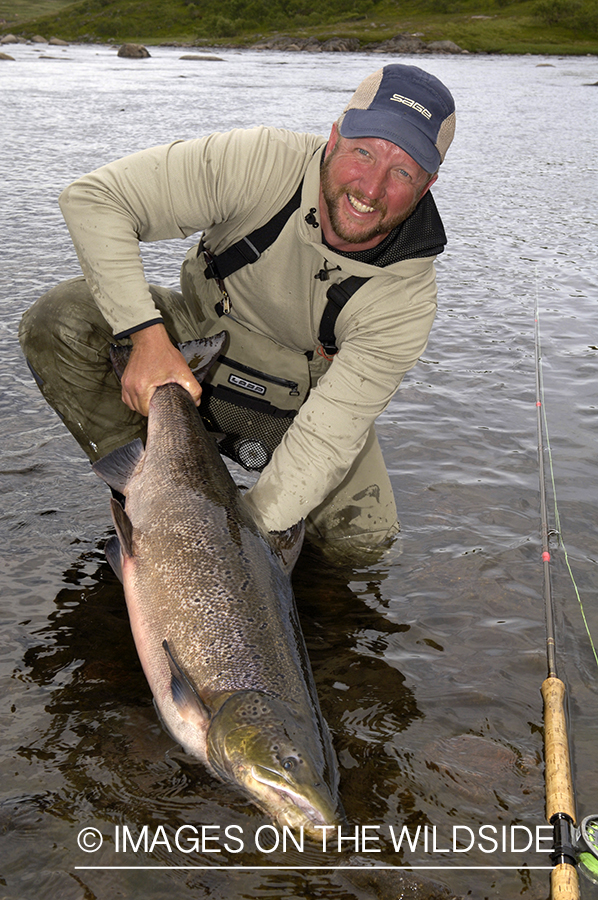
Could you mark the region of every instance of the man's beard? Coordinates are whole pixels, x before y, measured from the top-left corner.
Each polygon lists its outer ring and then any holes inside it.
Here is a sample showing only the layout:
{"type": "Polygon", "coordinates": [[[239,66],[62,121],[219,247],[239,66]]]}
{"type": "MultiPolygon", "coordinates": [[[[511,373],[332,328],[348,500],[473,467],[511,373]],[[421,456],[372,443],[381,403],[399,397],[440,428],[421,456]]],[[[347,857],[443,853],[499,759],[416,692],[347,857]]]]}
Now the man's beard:
{"type": "Polygon", "coordinates": [[[421,198],[421,193],[409,208],[393,217],[387,217],[385,205],[378,201],[369,200],[358,192],[348,191],[346,187],[340,186],[334,189],[331,184],[330,173],[330,166],[334,153],[334,149],[324,161],[321,170],[321,184],[322,192],[327,208],[330,223],[336,235],[347,243],[359,244],[367,242],[380,235],[387,235],[410,216],[415,209],[421,198]],[[382,214],[375,225],[368,229],[356,224],[352,226],[346,227],[339,213],[339,200],[349,193],[353,197],[373,209],[379,210],[382,214]]]}

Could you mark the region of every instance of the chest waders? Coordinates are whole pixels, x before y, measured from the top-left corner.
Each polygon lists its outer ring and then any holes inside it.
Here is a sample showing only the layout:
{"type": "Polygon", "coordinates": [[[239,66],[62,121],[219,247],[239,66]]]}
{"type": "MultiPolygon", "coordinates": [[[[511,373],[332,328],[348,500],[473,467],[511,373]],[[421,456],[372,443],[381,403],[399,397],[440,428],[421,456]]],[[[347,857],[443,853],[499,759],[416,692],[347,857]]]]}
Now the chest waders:
{"type": "MultiPolygon", "coordinates": [[[[209,430],[225,434],[219,445],[220,452],[249,470],[262,471],[308,395],[311,384],[308,362],[314,357],[312,351],[302,354],[283,347],[265,336],[252,332],[233,319],[228,319],[225,326],[229,336],[227,347],[203,384],[201,413],[209,430]]],[[[294,195],[268,222],[218,255],[212,255],[201,240],[196,255],[203,254],[206,262],[205,278],[216,280],[223,298],[214,306],[219,320],[209,332],[222,330],[222,320],[231,310],[231,302],[223,280],[244,266],[256,262],[264,251],[274,243],[290,217],[300,206],[302,182],[294,195]]],[[[327,303],[320,323],[318,339],[326,356],[330,357],[337,353],[334,329],[337,318],[344,306],[368,278],[351,276],[337,284],[332,284],[327,290],[327,303]]]]}

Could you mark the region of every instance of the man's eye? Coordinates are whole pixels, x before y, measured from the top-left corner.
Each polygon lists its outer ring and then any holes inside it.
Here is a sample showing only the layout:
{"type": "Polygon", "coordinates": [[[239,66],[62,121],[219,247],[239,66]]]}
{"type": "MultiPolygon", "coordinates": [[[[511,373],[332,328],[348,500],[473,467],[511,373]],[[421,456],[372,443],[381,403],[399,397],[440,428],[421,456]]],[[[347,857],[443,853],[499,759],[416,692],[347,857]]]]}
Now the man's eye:
{"type": "Polygon", "coordinates": [[[368,151],[362,148],[358,148],[358,153],[365,156],[369,156],[369,155],[368,151]]]}

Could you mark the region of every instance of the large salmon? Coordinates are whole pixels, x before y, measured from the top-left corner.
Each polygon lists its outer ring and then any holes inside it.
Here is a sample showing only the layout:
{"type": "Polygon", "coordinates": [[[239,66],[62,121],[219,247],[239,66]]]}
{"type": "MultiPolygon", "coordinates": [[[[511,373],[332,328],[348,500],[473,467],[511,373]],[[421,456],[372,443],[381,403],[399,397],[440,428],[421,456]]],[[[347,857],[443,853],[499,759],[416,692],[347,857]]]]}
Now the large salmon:
{"type": "MultiPolygon", "coordinates": [[[[146,447],[139,440],[116,450],[93,465],[95,472],[126,498],[126,512],[114,498],[110,503],[118,537],[112,539],[105,553],[123,583],[134,641],[161,719],[174,738],[219,778],[238,784],[265,811],[278,821],[320,839],[322,833],[314,827],[340,822],[337,794],[338,775],[328,728],[322,716],[291,589],[290,572],[302,545],[302,525],[278,535],[261,534],[187,391],[175,383],[157,387],[150,404],[146,447]]],[[[200,381],[223,344],[224,334],[186,347],[200,381]]]]}

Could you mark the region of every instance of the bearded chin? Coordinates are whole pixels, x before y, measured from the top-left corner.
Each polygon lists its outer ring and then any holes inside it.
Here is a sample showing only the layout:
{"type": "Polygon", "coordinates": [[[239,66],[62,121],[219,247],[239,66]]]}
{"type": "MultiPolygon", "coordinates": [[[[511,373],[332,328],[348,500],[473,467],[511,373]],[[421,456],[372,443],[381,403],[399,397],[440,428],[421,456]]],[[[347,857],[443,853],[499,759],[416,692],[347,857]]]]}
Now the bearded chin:
{"type": "MultiPolygon", "coordinates": [[[[376,224],[367,229],[356,224],[353,226],[345,224],[339,212],[340,201],[348,192],[346,187],[333,188],[330,182],[329,169],[335,150],[324,160],[321,171],[321,184],[322,194],[327,208],[330,224],[335,234],[344,242],[358,245],[370,241],[379,236],[383,238],[409,217],[415,209],[419,201],[420,197],[407,209],[393,218],[386,218],[386,211],[384,207],[373,206],[382,213],[376,224]]],[[[363,198],[364,202],[368,203],[367,199],[363,198]]],[[[362,199],[355,195],[357,200],[362,199]]]]}
{"type": "Polygon", "coordinates": [[[405,221],[414,211],[419,201],[415,201],[410,208],[393,218],[385,218],[385,214],[368,230],[360,229],[357,225],[353,230],[345,226],[338,212],[340,199],[348,192],[340,190],[334,195],[327,189],[327,185],[323,182],[323,195],[327,207],[329,220],[333,230],[338,237],[347,243],[360,244],[370,241],[376,237],[380,236],[384,237],[405,221]]]}

